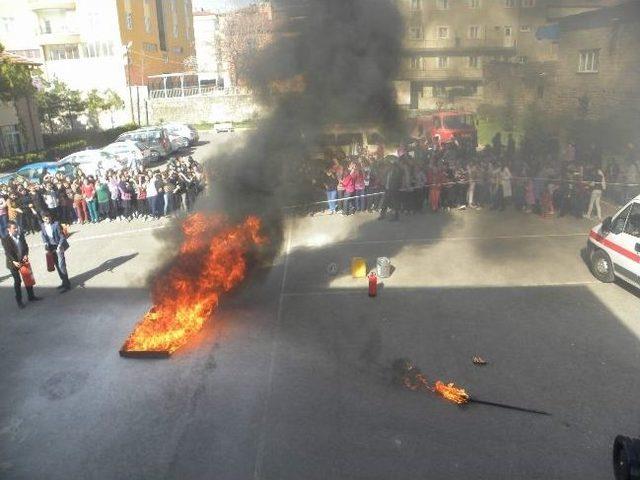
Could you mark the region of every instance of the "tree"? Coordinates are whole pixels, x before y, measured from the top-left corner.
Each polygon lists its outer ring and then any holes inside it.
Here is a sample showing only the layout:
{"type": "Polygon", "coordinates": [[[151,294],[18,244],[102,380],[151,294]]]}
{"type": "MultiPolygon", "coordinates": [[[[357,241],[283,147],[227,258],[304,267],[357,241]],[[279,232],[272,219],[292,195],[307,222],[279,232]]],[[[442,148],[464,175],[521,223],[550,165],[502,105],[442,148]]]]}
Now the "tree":
{"type": "Polygon", "coordinates": [[[219,51],[223,61],[228,66],[231,85],[238,85],[244,72],[251,62],[252,58],[270,41],[272,28],[269,7],[258,5],[253,5],[227,14],[222,19],[219,36],[216,40],[219,46],[219,51]]]}
{"type": "Polygon", "coordinates": [[[92,128],[99,128],[99,115],[104,112],[108,111],[111,112],[111,122],[113,127],[113,111],[124,108],[124,102],[120,96],[110,88],[99,93],[97,89],[92,89],[87,95],[86,101],[87,111],[87,115],[89,123],[92,128]]]}
{"type": "Polygon", "coordinates": [[[4,48],[0,43],[0,102],[7,102],[33,94],[35,91],[32,80],[33,67],[29,65],[17,62],[7,57],[3,56],[4,48]]]}
{"type": "Polygon", "coordinates": [[[44,88],[39,91],[37,95],[37,100],[41,116],[42,122],[46,124],[50,133],[54,133],[59,127],[72,129],[74,127],[78,116],[87,111],[87,102],[83,99],[80,91],[71,89],[64,83],[58,80],[44,83],[44,88]]]}

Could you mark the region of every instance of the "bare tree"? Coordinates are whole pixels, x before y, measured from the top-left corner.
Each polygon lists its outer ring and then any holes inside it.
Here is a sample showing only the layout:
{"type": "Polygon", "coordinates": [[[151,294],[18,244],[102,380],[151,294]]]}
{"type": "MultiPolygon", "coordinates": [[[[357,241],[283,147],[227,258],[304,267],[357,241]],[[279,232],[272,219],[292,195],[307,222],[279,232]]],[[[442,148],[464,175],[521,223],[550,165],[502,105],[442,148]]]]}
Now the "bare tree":
{"type": "Polygon", "coordinates": [[[266,5],[253,5],[222,15],[218,39],[217,40],[222,61],[227,65],[231,84],[235,86],[243,84],[242,74],[251,58],[272,39],[272,16],[270,6],[266,5]]]}

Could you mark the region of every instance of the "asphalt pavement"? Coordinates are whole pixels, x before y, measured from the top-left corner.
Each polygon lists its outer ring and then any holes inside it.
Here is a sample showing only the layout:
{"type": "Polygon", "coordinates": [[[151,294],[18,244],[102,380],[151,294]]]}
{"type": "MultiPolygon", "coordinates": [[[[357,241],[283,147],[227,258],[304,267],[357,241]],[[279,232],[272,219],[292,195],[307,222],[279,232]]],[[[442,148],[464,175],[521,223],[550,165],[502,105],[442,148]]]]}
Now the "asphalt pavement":
{"type": "MultiPolygon", "coordinates": [[[[169,233],[166,221],[93,225],[75,229],[67,257],[74,290],[58,295],[56,274],[45,272],[44,254],[36,238],[30,239],[38,292],[45,299],[20,311],[14,308],[11,278],[0,273],[0,385],[0,479],[46,479],[416,479],[611,478],[611,444],[616,433],[639,434],[637,366],[640,355],[640,293],[619,284],[599,284],[590,274],[580,255],[591,223],[581,219],[544,219],[516,212],[467,211],[402,217],[399,222],[378,221],[372,213],[347,217],[323,215],[288,220],[282,252],[271,268],[254,272],[240,291],[222,301],[221,307],[202,332],[169,360],[120,359],[118,349],[150,304],[146,278],[165,254],[160,238],[169,233]],[[391,383],[390,363],[400,357],[412,359],[431,380],[455,381],[476,397],[550,412],[548,417],[477,405],[458,407],[432,395],[408,392],[391,383]],[[367,297],[367,280],[350,278],[349,263],[355,255],[366,258],[370,267],[378,256],[389,256],[395,269],[374,298],[367,297]],[[485,367],[471,363],[477,354],[489,362],[485,367]],[[331,262],[339,266],[336,276],[327,271],[331,262]]],[[[197,150],[200,159],[215,154],[218,138],[197,150]]]]}

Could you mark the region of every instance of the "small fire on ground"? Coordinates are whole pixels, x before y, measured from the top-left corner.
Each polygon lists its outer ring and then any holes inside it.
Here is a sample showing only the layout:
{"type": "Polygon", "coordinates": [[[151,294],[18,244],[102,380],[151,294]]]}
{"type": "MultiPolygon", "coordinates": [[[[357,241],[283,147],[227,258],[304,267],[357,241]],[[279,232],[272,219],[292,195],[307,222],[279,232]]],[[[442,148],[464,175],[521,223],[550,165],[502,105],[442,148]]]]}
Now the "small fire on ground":
{"type": "Polygon", "coordinates": [[[239,225],[229,225],[224,215],[208,215],[197,213],[188,217],[182,225],[184,239],[177,256],[168,270],[157,277],[152,286],[152,298],[154,305],[144,316],[127,339],[120,353],[124,356],[133,356],[137,353],[164,356],[168,356],[184,345],[190,337],[202,329],[218,304],[220,295],[230,291],[244,280],[247,271],[249,257],[256,247],[265,243],[266,239],[260,234],[261,221],[252,215],[239,225]]]}
{"type": "Polygon", "coordinates": [[[469,402],[470,398],[467,392],[462,388],[458,387],[453,383],[446,384],[438,380],[432,386],[424,374],[414,364],[407,360],[402,359],[394,362],[393,369],[396,380],[409,390],[435,393],[452,402],[461,405],[469,402]]]}

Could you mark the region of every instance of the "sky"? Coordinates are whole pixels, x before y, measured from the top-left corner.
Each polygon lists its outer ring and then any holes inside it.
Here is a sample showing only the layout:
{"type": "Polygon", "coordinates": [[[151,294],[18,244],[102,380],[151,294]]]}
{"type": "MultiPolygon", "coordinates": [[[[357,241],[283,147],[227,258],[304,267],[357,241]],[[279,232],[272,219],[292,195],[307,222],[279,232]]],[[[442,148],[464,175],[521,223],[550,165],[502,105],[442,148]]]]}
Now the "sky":
{"type": "Polygon", "coordinates": [[[192,0],[193,9],[197,11],[201,9],[218,11],[221,10],[229,10],[240,7],[248,5],[252,3],[256,3],[256,0],[192,0]]]}

